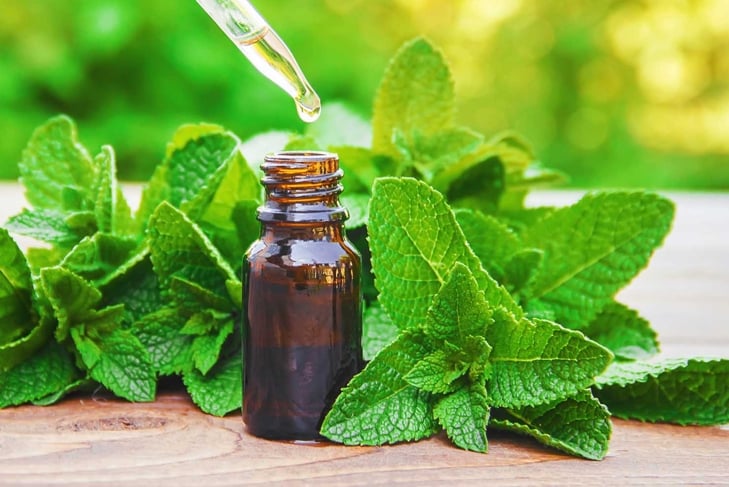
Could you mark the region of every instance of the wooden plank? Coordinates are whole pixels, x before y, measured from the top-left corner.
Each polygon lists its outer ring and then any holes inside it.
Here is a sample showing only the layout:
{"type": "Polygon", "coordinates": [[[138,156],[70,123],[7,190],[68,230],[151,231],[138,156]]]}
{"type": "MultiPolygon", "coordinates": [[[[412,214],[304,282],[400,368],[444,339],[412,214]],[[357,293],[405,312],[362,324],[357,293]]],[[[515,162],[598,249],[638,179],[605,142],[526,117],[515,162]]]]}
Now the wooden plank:
{"type": "MultiPolygon", "coordinates": [[[[203,486],[254,484],[296,484],[368,485],[398,483],[437,484],[444,482],[513,485],[573,485],[619,483],[660,485],[729,484],[729,427],[682,427],[615,420],[609,455],[601,462],[580,460],[543,447],[530,439],[490,432],[490,452],[485,455],[461,451],[451,446],[442,435],[426,441],[385,447],[345,447],[328,444],[298,444],[260,440],[245,433],[239,414],[219,419],[200,413],[183,393],[166,392],[151,404],[134,404],[99,395],[74,397],[48,408],[28,406],[0,410],[0,485],[156,485],[169,480],[176,486],[203,486]]],[[[674,229],[645,272],[621,294],[621,298],[651,320],[662,339],[668,355],[704,354],[725,356],[729,355],[729,277],[729,194],[676,194],[669,195],[679,204],[674,229]]],[[[0,223],[23,207],[20,187],[0,182],[0,223]]],[[[537,202],[565,204],[579,197],[578,192],[540,192],[533,197],[537,202]]],[[[131,188],[138,198],[138,185],[131,188]]]]}
{"type": "Polygon", "coordinates": [[[529,439],[502,434],[491,434],[490,451],[485,455],[455,449],[441,436],[412,444],[377,447],[345,447],[326,443],[313,445],[261,440],[246,434],[239,416],[216,418],[200,413],[184,396],[167,393],[151,404],[132,404],[108,398],[75,398],[47,408],[27,406],[0,411],[0,485],[90,485],[108,481],[117,486],[158,484],[163,481],[182,486],[325,482],[352,485],[369,485],[385,483],[429,483],[483,479],[503,485],[562,485],[630,481],[652,485],[729,482],[729,430],[720,428],[685,427],[616,421],[609,456],[600,462],[572,458],[543,447],[529,439]]]}

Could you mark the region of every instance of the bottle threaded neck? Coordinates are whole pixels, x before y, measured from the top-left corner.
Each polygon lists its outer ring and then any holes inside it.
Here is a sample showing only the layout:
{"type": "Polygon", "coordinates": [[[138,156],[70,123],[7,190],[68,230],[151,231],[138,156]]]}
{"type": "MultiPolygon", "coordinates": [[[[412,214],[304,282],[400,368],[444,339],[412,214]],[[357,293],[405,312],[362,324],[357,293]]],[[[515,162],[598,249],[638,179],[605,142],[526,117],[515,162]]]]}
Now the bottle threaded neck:
{"type": "Polygon", "coordinates": [[[263,222],[317,222],[342,221],[348,218],[348,211],[339,205],[338,195],[342,192],[341,179],[344,173],[339,167],[338,154],[319,151],[279,151],[265,156],[261,169],[265,172],[262,181],[266,195],[266,201],[258,210],[258,219],[263,222]]]}

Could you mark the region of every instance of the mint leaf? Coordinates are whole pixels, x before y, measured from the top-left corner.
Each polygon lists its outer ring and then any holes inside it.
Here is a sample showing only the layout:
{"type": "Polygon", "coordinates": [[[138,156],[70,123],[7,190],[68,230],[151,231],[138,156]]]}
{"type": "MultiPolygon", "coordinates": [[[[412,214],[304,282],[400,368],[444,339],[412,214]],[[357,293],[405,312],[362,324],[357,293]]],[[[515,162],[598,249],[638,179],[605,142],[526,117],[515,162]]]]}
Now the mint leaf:
{"type": "Polygon", "coordinates": [[[518,295],[519,292],[530,283],[531,279],[537,274],[543,258],[543,251],[536,249],[522,249],[511,256],[504,269],[505,274],[503,280],[504,286],[512,292],[512,295],[518,295]]]}
{"type": "Polygon", "coordinates": [[[361,147],[341,146],[334,146],[329,149],[338,154],[340,167],[344,174],[342,182],[345,190],[343,196],[360,193],[369,194],[374,181],[378,176],[383,175],[383,170],[377,162],[382,160],[382,156],[375,155],[371,150],[361,147]]]}
{"type": "Polygon", "coordinates": [[[76,324],[95,319],[95,310],[102,298],[101,292],[86,281],[69,270],[59,267],[42,269],[41,274],[41,283],[58,323],[55,333],[56,339],[60,342],[65,340],[71,327],[76,324]]]}
{"type": "MultiPolygon", "coordinates": [[[[214,193],[201,214],[203,221],[218,228],[231,230],[235,228],[235,221],[232,217],[236,206],[242,202],[247,201],[261,202],[262,188],[258,177],[248,165],[242,154],[236,149],[224,163],[220,170],[221,176],[214,193]]],[[[191,218],[195,219],[194,215],[190,214],[191,218]]]]}
{"type": "Polygon", "coordinates": [[[398,327],[404,329],[422,324],[432,299],[445,281],[452,268],[458,261],[471,269],[487,301],[493,306],[503,306],[519,316],[521,311],[506,290],[497,284],[482,268],[480,262],[468,246],[464,236],[443,196],[426,184],[410,178],[381,178],[375,182],[370,207],[370,223],[368,227],[373,269],[376,277],[376,285],[380,292],[380,302],[398,327]]]}
{"type": "Polygon", "coordinates": [[[224,344],[227,337],[233,333],[234,329],[232,320],[228,319],[228,321],[217,325],[215,333],[195,337],[192,346],[192,357],[195,368],[203,374],[207,374],[211,370],[218,360],[224,344]]]}
{"type": "Polygon", "coordinates": [[[217,294],[197,283],[176,276],[171,278],[169,285],[169,290],[174,296],[174,301],[178,303],[180,307],[187,308],[193,312],[203,310],[222,313],[229,318],[233,307],[229,298],[217,294]]]}
{"type": "Polygon", "coordinates": [[[657,334],[646,320],[639,316],[637,312],[620,303],[613,302],[606,305],[584,331],[586,335],[612,351],[618,359],[633,360],[646,359],[658,353],[658,343],[657,334]]]}
{"type": "Polygon", "coordinates": [[[205,286],[211,291],[222,296],[227,295],[226,280],[238,278],[233,270],[201,230],[182,212],[165,202],[160,205],[149,220],[149,234],[152,263],[163,287],[168,287],[172,277],[180,277],[205,286]]]}
{"type": "Polygon", "coordinates": [[[143,193],[137,218],[141,224],[146,223],[158,205],[164,200],[177,208],[185,207],[185,212],[194,212],[193,219],[197,219],[205,210],[214,197],[221,182],[226,176],[229,162],[235,157],[239,155],[237,149],[239,142],[235,135],[220,132],[217,126],[203,125],[199,127],[193,126],[184,126],[179,129],[168,148],[167,156],[162,164],[158,166],[143,193]]]}
{"type": "Polygon", "coordinates": [[[375,303],[364,310],[363,317],[362,346],[364,359],[368,361],[372,359],[379,351],[396,339],[399,330],[394,324],[385,311],[375,302],[375,303]]]}
{"type": "Polygon", "coordinates": [[[131,328],[132,333],[136,336],[147,351],[152,369],[161,375],[179,374],[192,367],[193,359],[193,346],[194,336],[182,334],[181,329],[186,321],[188,314],[178,308],[163,307],[144,316],[133,324],[131,328]]]}
{"type": "Polygon", "coordinates": [[[434,297],[431,305],[428,310],[424,326],[425,331],[440,340],[448,340],[460,345],[468,337],[472,335],[483,336],[488,326],[493,322],[492,313],[484,294],[479,288],[479,284],[471,271],[460,262],[456,262],[447,280],[434,297]]]}
{"type": "Polygon", "coordinates": [[[393,135],[399,130],[408,141],[415,132],[425,135],[432,134],[450,126],[454,117],[454,90],[449,68],[441,53],[423,38],[418,38],[406,44],[395,54],[387,68],[376,95],[373,110],[373,129],[372,150],[398,158],[398,152],[393,143],[393,135]]]}
{"type": "Polygon", "coordinates": [[[539,273],[534,277],[525,293],[528,310],[532,305],[531,301],[537,301],[536,307],[546,306],[554,312],[557,321],[572,328],[585,328],[622,287],[628,283],[647,263],[654,250],[660,245],[670,228],[674,212],[673,204],[669,200],[653,194],[617,192],[609,193],[588,194],[574,205],[556,210],[527,230],[522,237],[526,247],[544,249],[544,255],[539,273]]]}
{"type": "Polygon", "coordinates": [[[480,452],[487,452],[486,428],[489,416],[489,409],[486,390],[482,383],[474,383],[438,400],[433,409],[434,416],[445,430],[449,438],[460,448],[480,452]]]}
{"type": "Polygon", "coordinates": [[[320,432],[331,440],[350,445],[377,445],[422,439],[431,435],[438,429],[431,412],[431,395],[408,384],[403,378],[427,352],[426,338],[422,332],[412,330],[401,333],[398,339],[379,352],[374,360],[367,365],[363,371],[356,375],[342,391],[324,420],[320,432]]]}
{"type": "Polygon", "coordinates": [[[183,378],[184,383],[193,401],[204,412],[217,416],[223,416],[232,411],[241,409],[242,403],[242,368],[241,355],[237,353],[220,362],[205,375],[194,369],[184,373],[183,378]]]}
{"type": "Polygon", "coordinates": [[[110,390],[116,395],[131,401],[150,401],[154,400],[156,388],[156,377],[146,351],[139,340],[127,330],[115,329],[108,333],[93,333],[80,327],[73,327],[69,332],[84,363],[88,368],[90,376],[110,390]]]}
{"type": "Polygon", "coordinates": [[[53,321],[44,317],[39,322],[27,335],[10,342],[0,345],[0,372],[5,371],[21,363],[30,357],[49,341],[53,333],[53,321]]]}
{"type": "Polygon", "coordinates": [[[442,350],[435,350],[416,363],[414,366],[404,377],[407,382],[420,390],[435,393],[446,393],[451,392],[456,389],[455,381],[466,373],[470,364],[465,361],[454,361],[446,351],[442,350]]]}
{"type": "Polygon", "coordinates": [[[31,401],[33,405],[40,406],[47,406],[55,404],[67,395],[73,392],[84,390],[91,392],[98,386],[95,382],[86,378],[81,378],[69,383],[61,389],[38,399],[35,399],[31,401]]]}
{"type": "Polygon", "coordinates": [[[607,405],[613,415],[618,417],[638,419],[644,421],[702,425],[716,425],[729,423],[729,359],[696,359],[666,359],[648,362],[616,362],[602,375],[597,378],[595,392],[596,396],[607,405]]]}
{"type": "Polygon", "coordinates": [[[116,163],[114,151],[111,146],[103,146],[101,153],[94,158],[94,163],[97,168],[97,179],[93,188],[93,205],[96,224],[99,231],[115,235],[128,236],[135,236],[135,226],[131,214],[131,210],[117,181],[116,172],[116,163]]]}
{"type": "Polygon", "coordinates": [[[483,136],[465,127],[449,127],[431,134],[423,134],[417,129],[413,131],[409,139],[398,130],[394,142],[404,161],[415,168],[425,181],[431,181],[440,170],[458,162],[463,158],[476,151],[483,142],[483,136]]]}
{"type": "Polygon", "coordinates": [[[346,223],[346,229],[352,229],[361,227],[367,224],[369,217],[368,213],[369,209],[369,194],[357,193],[352,193],[348,194],[343,194],[340,198],[341,204],[349,211],[349,218],[346,223]]]}
{"type": "Polygon", "coordinates": [[[354,112],[347,106],[341,103],[326,103],[316,124],[307,124],[306,135],[315,139],[321,147],[338,152],[332,148],[338,146],[369,147],[372,139],[372,131],[368,122],[358,114],[354,112]]]}
{"type": "Polygon", "coordinates": [[[494,409],[488,426],[531,436],[541,443],[587,459],[600,460],[607,454],[612,427],[608,410],[588,392],[581,391],[574,396],[558,402],[512,410],[494,409]]]}
{"type": "Polygon", "coordinates": [[[126,323],[133,323],[147,314],[152,313],[163,307],[166,303],[161,294],[157,277],[153,270],[148,249],[144,247],[139,249],[124,264],[120,265],[112,275],[107,276],[100,288],[103,294],[103,301],[105,305],[124,304],[125,319],[126,323]]]}
{"type": "Polygon", "coordinates": [[[71,119],[65,116],[56,116],[35,130],[23,153],[19,168],[22,181],[26,188],[26,198],[30,204],[39,209],[66,210],[83,210],[87,204],[86,194],[92,188],[96,178],[96,169],[92,159],[87,150],[78,142],[76,126],[71,119]]]}
{"type": "Polygon", "coordinates": [[[112,278],[116,277],[120,267],[124,266],[137,248],[137,240],[124,237],[114,236],[110,234],[97,232],[91,237],[86,237],[73,247],[65,256],[60,265],[98,286],[103,286],[112,278]]]}
{"type": "Polygon", "coordinates": [[[74,365],[72,358],[64,348],[54,341],[50,341],[36,353],[14,367],[7,371],[0,371],[0,408],[18,405],[39,399],[63,389],[79,377],[78,371],[74,365]]]}
{"type": "Polygon", "coordinates": [[[71,247],[85,236],[95,233],[95,228],[90,233],[88,229],[80,228],[72,228],[65,220],[66,214],[54,209],[37,209],[31,210],[25,209],[20,213],[10,218],[5,226],[9,230],[15,233],[36,239],[40,241],[63,247],[71,247]]]}
{"type": "Polygon", "coordinates": [[[0,347],[22,337],[34,327],[35,321],[31,307],[33,288],[31,273],[23,253],[6,230],[0,228],[0,280],[0,347]]]}
{"type": "Polygon", "coordinates": [[[607,349],[588,339],[580,332],[569,330],[547,320],[537,319],[531,320],[524,318],[517,320],[502,311],[495,313],[494,321],[486,331],[486,340],[492,347],[490,358],[493,373],[487,385],[491,404],[498,407],[516,408],[552,402],[573,395],[591,385],[599,374],[603,372],[612,359],[612,355],[607,349]]]}
{"type": "Polygon", "coordinates": [[[455,212],[456,219],[474,253],[478,257],[486,271],[497,281],[502,282],[506,275],[506,266],[512,256],[521,249],[521,244],[517,235],[505,224],[493,217],[476,210],[458,209],[455,212]]]}

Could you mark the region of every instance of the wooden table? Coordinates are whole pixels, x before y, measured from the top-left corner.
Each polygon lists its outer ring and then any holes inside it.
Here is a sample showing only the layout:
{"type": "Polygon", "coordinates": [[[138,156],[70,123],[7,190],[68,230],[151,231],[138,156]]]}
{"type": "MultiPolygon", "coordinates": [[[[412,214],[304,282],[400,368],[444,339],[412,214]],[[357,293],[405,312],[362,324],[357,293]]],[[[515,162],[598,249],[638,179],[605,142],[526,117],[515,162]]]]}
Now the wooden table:
{"type": "MultiPolygon", "coordinates": [[[[346,447],[328,444],[308,445],[260,440],[247,434],[238,414],[219,419],[200,413],[183,393],[162,393],[154,404],[133,404],[99,396],[69,399],[50,407],[23,406],[0,411],[0,485],[160,485],[164,482],[179,487],[254,484],[325,484],[338,485],[413,484],[544,485],[631,484],[661,485],[714,484],[729,485],[729,427],[682,427],[615,420],[609,455],[601,462],[573,458],[541,446],[528,438],[490,433],[490,452],[484,455],[457,450],[442,436],[412,444],[381,447],[346,447]]],[[[619,297],[651,320],[662,341],[664,353],[671,356],[694,355],[729,356],[729,194],[671,194],[678,207],[673,231],[648,268],[619,297]]],[[[0,222],[23,205],[19,186],[0,183],[0,222]]],[[[575,192],[548,192],[535,195],[537,202],[562,204],[578,197],[575,192]]]]}

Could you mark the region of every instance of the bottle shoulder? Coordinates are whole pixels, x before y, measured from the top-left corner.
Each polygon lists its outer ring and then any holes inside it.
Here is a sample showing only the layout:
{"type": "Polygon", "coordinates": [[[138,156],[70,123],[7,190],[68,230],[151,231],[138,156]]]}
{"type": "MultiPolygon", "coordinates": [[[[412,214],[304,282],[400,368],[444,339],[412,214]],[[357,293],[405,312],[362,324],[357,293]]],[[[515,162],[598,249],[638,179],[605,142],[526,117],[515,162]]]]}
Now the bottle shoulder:
{"type": "Polygon", "coordinates": [[[338,264],[344,262],[353,262],[359,264],[361,258],[358,251],[347,239],[333,240],[282,239],[274,240],[259,239],[250,246],[246,256],[249,262],[258,261],[263,261],[288,267],[293,267],[309,265],[321,265],[338,264]]]}

